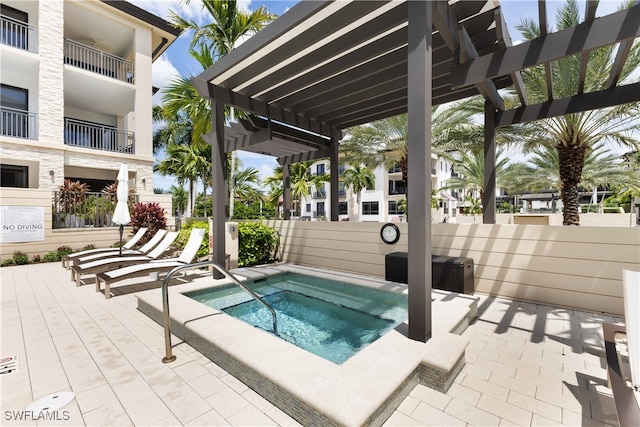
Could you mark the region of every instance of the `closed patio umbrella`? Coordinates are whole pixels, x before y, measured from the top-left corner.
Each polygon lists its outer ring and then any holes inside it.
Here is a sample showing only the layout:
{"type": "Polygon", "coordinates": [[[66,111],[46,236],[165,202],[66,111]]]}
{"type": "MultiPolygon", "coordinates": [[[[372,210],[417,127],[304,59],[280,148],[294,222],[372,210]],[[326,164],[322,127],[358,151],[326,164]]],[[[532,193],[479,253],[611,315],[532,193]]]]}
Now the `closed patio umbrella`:
{"type": "Polygon", "coordinates": [[[117,190],[117,204],[113,215],[112,222],[119,225],[120,241],[120,256],[122,253],[122,245],[124,225],[128,224],[131,220],[128,204],[128,195],[129,191],[128,178],[128,168],[126,164],[121,164],[117,178],[118,183],[117,190]]]}

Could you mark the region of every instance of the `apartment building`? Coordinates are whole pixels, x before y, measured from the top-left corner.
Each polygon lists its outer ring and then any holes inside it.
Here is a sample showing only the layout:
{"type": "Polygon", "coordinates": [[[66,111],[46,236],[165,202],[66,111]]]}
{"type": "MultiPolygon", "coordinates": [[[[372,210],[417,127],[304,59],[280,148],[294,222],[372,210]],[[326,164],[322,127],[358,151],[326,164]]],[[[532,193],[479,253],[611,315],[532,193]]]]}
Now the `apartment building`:
{"type": "MultiPolygon", "coordinates": [[[[366,222],[401,222],[406,219],[400,201],[406,198],[406,187],[402,179],[402,174],[399,166],[388,169],[382,166],[374,168],[375,183],[374,187],[365,189],[360,193],[360,203],[358,203],[358,195],[353,192],[352,188],[345,188],[344,184],[340,181],[338,198],[339,220],[344,220],[366,222]]],[[[330,194],[329,183],[325,183],[322,187],[313,192],[310,197],[305,198],[301,201],[300,218],[304,220],[322,220],[330,217],[330,194]]],[[[454,194],[448,191],[437,191],[438,208],[432,209],[432,221],[437,222],[448,220],[456,217],[458,208],[460,204],[454,194]]],[[[436,190],[444,186],[446,182],[452,175],[453,171],[451,162],[433,155],[431,163],[431,180],[432,188],[436,190]]],[[[314,163],[311,167],[311,174],[321,175],[328,171],[329,161],[325,159],[314,163]]],[[[345,164],[340,164],[339,172],[340,176],[345,168],[345,164]]]]}
{"type": "Polygon", "coordinates": [[[115,181],[121,163],[127,163],[131,185],[138,195],[153,194],[152,105],[152,64],[181,33],[164,20],[124,1],[72,0],[3,0],[0,4],[1,20],[0,54],[2,58],[0,78],[1,88],[0,156],[1,160],[1,186],[55,191],[68,178],[86,183],[91,191],[98,192],[115,181]]]}

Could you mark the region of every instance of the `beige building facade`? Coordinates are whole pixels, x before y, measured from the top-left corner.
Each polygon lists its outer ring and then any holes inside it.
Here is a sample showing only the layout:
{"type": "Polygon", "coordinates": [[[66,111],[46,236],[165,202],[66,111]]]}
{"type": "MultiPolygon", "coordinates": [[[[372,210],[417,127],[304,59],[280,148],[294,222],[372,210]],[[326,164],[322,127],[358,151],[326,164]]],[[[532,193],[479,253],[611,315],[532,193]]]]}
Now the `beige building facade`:
{"type": "Polygon", "coordinates": [[[2,59],[2,117],[0,155],[2,159],[2,187],[55,190],[68,178],[88,183],[91,191],[101,191],[103,186],[115,181],[120,163],[128,163],[131,184],[139,195],[153,193],[152,106],[152,64],[180,33],[163,20],[126,2],[78,1],[68,0],[38,1],[2,0],[2,41],[0,48],[2,59]]]}
{"type": "MultiPolygon", "coordinates": [[[[124,163],[128,165],[130,190],[141,201],[156,201],[167,206],[167,200],[153,194],[152,96],[155,90],[152,85],[152,65],[181,33],[166,21],[125,1],[100,1],[50,0],[44,1],[2,0],[0,4],[1,14],[0,55],[1,59],[0,156],[2,196],[0,202],[3,207],[29,206],[28,200],[39,199],[38,206],[44,206],[46,227],[56,228],[56,194],[66,179],[84,182],[97,199],[105,188],[115,182],[120,165],[124,163]],[[43,194],[50,194],[51,202],[42,201],[43,194]]],[[[64,236],[52,234],[48,228],[43,246],[66,244],[64,236]]],[[[87,220],[83,227],[103,227],[111,225],[110,221],[93,224],[87,220]]],[[[170,198],[168,202],[167,217],[170,213],[170,198]]]]}

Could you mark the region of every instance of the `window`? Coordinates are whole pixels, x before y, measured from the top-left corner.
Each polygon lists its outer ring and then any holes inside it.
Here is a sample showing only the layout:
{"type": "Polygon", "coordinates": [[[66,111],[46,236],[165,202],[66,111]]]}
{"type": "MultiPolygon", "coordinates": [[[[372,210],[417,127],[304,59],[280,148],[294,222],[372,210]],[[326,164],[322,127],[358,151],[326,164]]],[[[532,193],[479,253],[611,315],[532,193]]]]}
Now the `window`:
{"type": "Polygon", "coordinates": [[[388,170],[388,173],[399,173],[401,172],[401,168],[400,164],[396,164],[388,170]]]}
{"type": "Polygon", "coordinates": [[[3,135],[24,138],[29,138],[28,90],[12,86],[2,84],[0,87],[0,109],[1,113],[0,132],[3,135]]]}
{"type": "Polygon", "coordinates": [[[342,175],[346,169],[346,165],[345,163],[341,163],[340,165],[339,163],[338,171],[339,175],[342,175]]]}
{"type": "Polygon", "coordinates": [[[316,211],[314,216],[317,217],[325,217],[326,215],[325,206],[325,202],[318,202],[316,206],[317,211],[316,211]]]}
{"type": "Polygon", "coordinates": [[[3,84],[0,87],[0,103],[2,107],[12,108],[12,109],[24,111],[28,111],[28,91],[29,90],[3,84]]]}
{"type": "Polygon", "coordinates": [[[28,188],[28,166],[5,164],[0,165],[1,169],[0,186],[7,187],[28,188]]]}
{"type": "Polygon", "coordinates": [[[399,203],[398,201],[394,201],[392,200],[388,202],[388,213],[389,215],[393,215],[404,214],[404,210],[398,207],[399,203]]]}
{"type": "Polygon", "coordinates": [[[312,204],[308,203],[306,205],[305,211],[307,212],[311,212],[311,205],[312,204]]]}
{"type": "Polygon", "coordinates": [[[28,14],[17,9],[1,4],[0,7],[0,13],[2,17],[0,33],[0,39],[3,44],[26,50],[28,49],[28,27],[25,26],[28,24],[28,14]]]}
{"type": "Polygon", "coordinates": [[[394,180],[389,180],[389,195],[407,194],[406,193],[406,186],[404,182],[400,180],[392,181],[394,180]]]}
{"type": "Polygon", "coordinates": [[[341,215],[347,215],[348,213],[347,202],[339,202],[338,205],[338,214],[341,215]]]}
{"type": "Polygon", "coordinates": [[[324,175],[325,173],[325,167],[324,163],[323,163],[316,165],[316,174],[319,175],[324,175]]]}
{"type": "Polygon", "coordinates": [[[365,215],[378,215],[379,213],[379,202],[375,201],[376,202],[362,202],[362,214],[365,215]]]}
{"type": "Polygon", "coordinates": [[[344,183],[340,182],[339,181],[338,188],[338,197],[346,197],[346,189],[344,183]]]}
{"type": "Polygon", "coordinates": [[[324,183],[320,185],[319,185],[317,189],[315,190],[313,194],[313,198],[317,199],[321,199],[326,197],[326,193],[324,185],[324,183]]]}

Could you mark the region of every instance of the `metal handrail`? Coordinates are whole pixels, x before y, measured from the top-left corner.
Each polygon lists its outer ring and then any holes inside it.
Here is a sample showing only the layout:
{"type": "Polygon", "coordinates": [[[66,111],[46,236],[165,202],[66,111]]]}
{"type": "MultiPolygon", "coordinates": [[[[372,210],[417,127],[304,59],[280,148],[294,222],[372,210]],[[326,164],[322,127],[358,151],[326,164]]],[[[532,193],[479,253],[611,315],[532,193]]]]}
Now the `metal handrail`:
{"type": "Polygon", "coordinates": [[[171,337],[170,326],[169,307],[168,284],[170,279],[178,272],[183,270],[200,268],[206,266],[212,266],[235,284],[248,293],[257,301],[267,308],[271,313],[273,320],[273,330],[275,335],[278,335],[277,326],[277,318],[275,310],[258,295],[242,283],[232,274],[214,261],[207,261],[176,267],[167,274],[163,281],[162,288],[163,310],[163,317],[166,355],[162,360],[163,363],[169,363],[176,360],[176,356],[172,355],[171,346],[171,337]]]}

